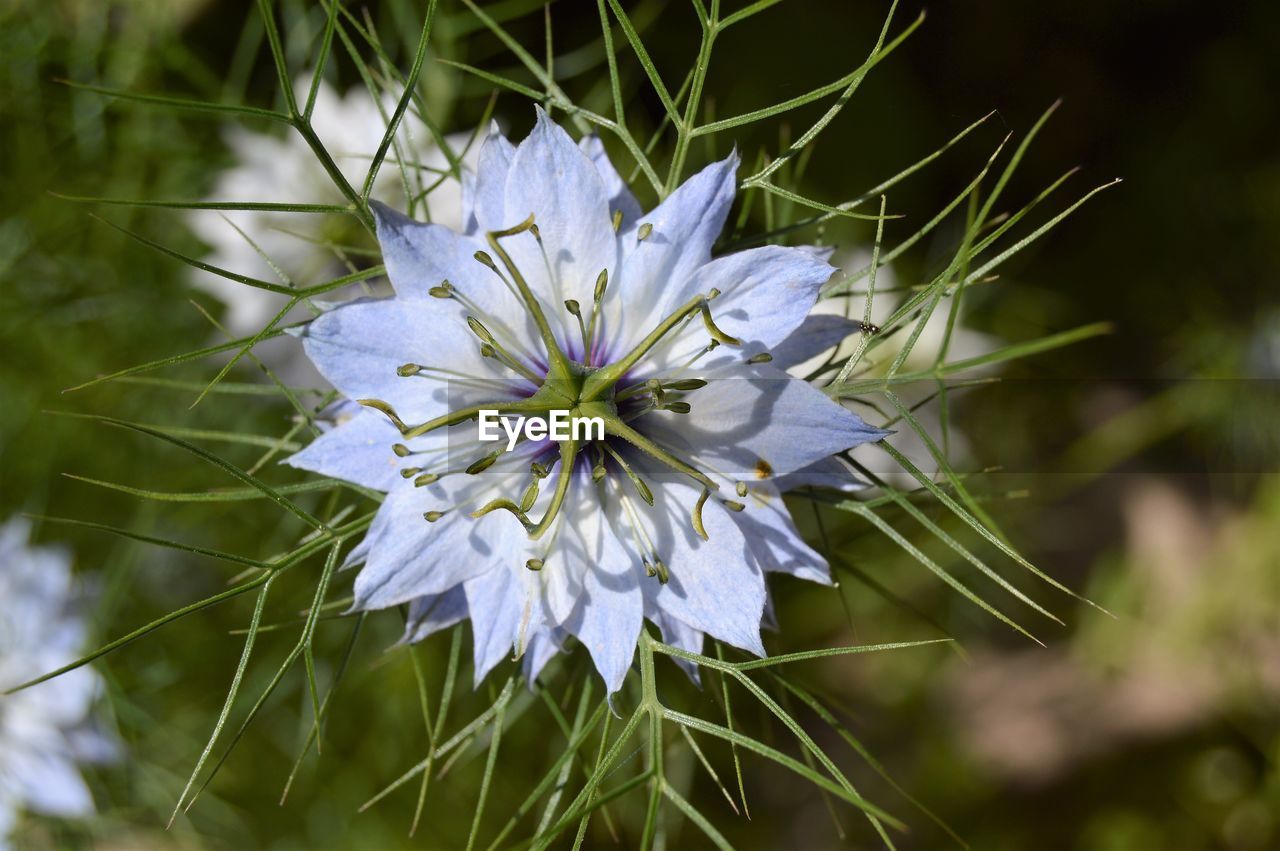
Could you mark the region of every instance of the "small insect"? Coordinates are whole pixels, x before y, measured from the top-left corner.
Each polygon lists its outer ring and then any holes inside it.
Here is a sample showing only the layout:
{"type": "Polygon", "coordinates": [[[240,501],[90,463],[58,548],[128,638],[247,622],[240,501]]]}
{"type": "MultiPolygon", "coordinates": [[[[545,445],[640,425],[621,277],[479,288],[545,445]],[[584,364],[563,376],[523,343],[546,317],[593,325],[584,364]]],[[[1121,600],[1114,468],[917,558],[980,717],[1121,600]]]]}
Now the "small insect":
{"type": "Polygon", "coordinates": [[[874,335],[880,333],[881,329],[880,327],[874,324],[866,322],[858,321],[857,324],[861,333],[868,335],[874,335]]]}

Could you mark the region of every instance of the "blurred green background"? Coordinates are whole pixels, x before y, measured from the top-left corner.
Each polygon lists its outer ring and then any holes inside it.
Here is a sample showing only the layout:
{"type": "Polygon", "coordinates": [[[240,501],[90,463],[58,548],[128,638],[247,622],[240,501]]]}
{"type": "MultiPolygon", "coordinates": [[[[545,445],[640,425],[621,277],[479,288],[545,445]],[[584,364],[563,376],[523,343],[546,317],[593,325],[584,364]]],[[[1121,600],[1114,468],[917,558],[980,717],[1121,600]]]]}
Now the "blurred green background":
{"type": "MultiPolygon", "coordinates": [[[[1065,99],[1009,190],[1024,199],[1079,164],[1078,191],[1120,175],[1125,179],[1003,270],[1001,282],[971,297],[966,324],[1002,340],[1021,340],[1101,319],[1114,322],[1115,333],[1016,365],[1001,386],[964,394],[951,415],[972,446],[973,468],[1004,467],[982,479],[995,516],[1032,562],[1113,612],[1114,618],[1029,582],[1018,582],[1068,623],[1039,625],[1042,650],[974,611],[871,529],[846,524],[833,534],[856,572],[842,575],[843,593],[778,583],[779,650],[954,635],[963,647],[807,663],[796,674],[829,698],[892,776],[977,849],[1260,849],[1280,847],[1280,480],[1276,479],[1280,365],[1280,5],[1264,2],[905,3],[898,27],[925,9],[925,26],[875,71],[818,144],[803,179],[807,193],[830,203],[853,196],[926,154],[988,110],[999,111],[978,134],[892,192],[890,207],[921,220],[964,187],[1005,131],[1024,132],[1056,97],[1065,99]]],[[[190,349],[218,336],[195,308],[188,269],[90,217],[90,211],[168,245],[200,253],[182,218],[163,211],[85,207],[48,192],[130,198],[200,198],[231,159],[218,120],[121,103],[59,84],[58,79],[270,106],[279,94],[248,3],[191,0],[9,0],[0,11],[0,517],[22,511],[88,520],[257,556],[287,545],[278,515],[237,505],[144,503],[61,476],[68,473],[163,490],[198,490],[223,483],[179,452],[56,410],[212,430],[283,431],[291,412],[268,397],[216,397],[189,411],[192,391],[117,381],[65,396],[61,390],[100,373],[190,349]]],[[[162,832],[233,674],[249,603],[245,600],[189,618],[104,660],[109,706],[132,756],[92,776],[101,816],[87,825],[30,820],[20,840],[34,847],[330,848],[462,847],[479,767],[466,763],[435,785],[417,838],[406,838],[415,800],[408,789],[360,815],[356,808],[415,761],[424,739],[408,657],[383,652],[399,634],[395,615],[370,620],[326,729],[324,754],[305,763],[286,806],[276,805],[305,729],[306,694],[296,670],[193,812],[162,832]]],[[[854,68],[870,48],[887,8],[880,2],[790,0],[725,37],[707,88],[723,116],[798,94],[854,68]]],[[[94,629],[105,640],[224,585],[232,574],[216,562],[46,523],[38,537],[68,541],[101,587],[94,629]]],[[[866,823],[843,811],[837,829],[818,795],[761,761],[744,764],[751,822],[734,816],[714,785],[697,776],[689,793],[740,848],[878,848],[866,823]]],[[[632,3],[658,65],[678,81],[698,43],[687,4],[632,3]]],[[[813,730],[867,794],[911,823],[902,848],[948,848],[946,836],[816,723],[813,730]]],[[[458,5],[442,1],[434,57],[453,56],[496,71],[514,67],[510,55],[458,5]]],[[[470,130],[487,106],[487,89],[432,62],[424,89],[447,129],[470,130]]],[[[421,3],[348,3],[368,13],[401,66],[417,35],[421,3]]],[[[559,51],[589,44],[600,34],[594,4],[561,0],[550,7],[559,51]]],[[[525,45],[541,48],[544,22],[538,5],[496,1],[482,6],[504,16],[525,45]]],[[[496,779],[490,815],[506,813],[528,786],[517,757],[496,779]]],[[[893,269],[908,284],[935,267],[947,244],[944,233],[893,269]]],[[[555,749],[535,723],[507,745],[534,765],[555,749]]],[[[527,101],[504,93],[495,112],[518,136],[532,119],[527,101]]],[[[321,629],[326,670],[337,664],[351,627],[339,619],[321,629]]],[[[747,160],[787,130],[778,121],[737,138],[747,160]]],[[[570,90],[591,93],[604,73],[589,52],[570,90]]],[[[316,6],[282,2],[283,22],[315,28],[316,6]]],[[[628,106],[638,125],[656,120],[657,100],[640,92],[628,106]]],[[[211,374],[208,363],[156,374],[194,382],[211,374]]],[[[428,667],[443,659],[447,637],[422,651],[428,667]]],[[[270,652],[283,657],[292,638],[266,636],[270,652]]],[[[249,676],[251,693],[269,680],[271,663],[249,676]]],[[[822,112],[814,107],[789,118],[800,129],[822,112]]],[[[866,246],[869,231],[831,235],[866,246]]],[[[257,453],[216,445],[247,464],[257,453]]],[[[700,847],[687,828],[673,847],[700,847]]],[[[339,62],[340,88],[358,82],[339,62]]],[[[614,847],[603,829],[590,847],[614,847]]],[[[237,379],[264,380],[246,364],[237,379]]],[[[713,698],[687,689],[693,705],[713,698]]]]}

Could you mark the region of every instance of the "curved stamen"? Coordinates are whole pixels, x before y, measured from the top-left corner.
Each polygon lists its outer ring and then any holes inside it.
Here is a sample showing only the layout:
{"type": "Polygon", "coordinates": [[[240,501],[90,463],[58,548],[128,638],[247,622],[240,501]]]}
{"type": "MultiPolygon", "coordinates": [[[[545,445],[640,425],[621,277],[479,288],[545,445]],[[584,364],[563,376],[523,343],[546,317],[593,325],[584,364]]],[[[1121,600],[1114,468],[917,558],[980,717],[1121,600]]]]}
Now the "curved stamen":
{"type": "Polygon", "coordinates": [[[620,437],[655,459],[702,484],[707,490],[719,490],[719,485],[698,470],[669,452],[616,417],[605,417],[605,433],[620,437]]]}
{"type": "MultiPolygon", "coordinates": [[[[502,262],[512,279],[543,340],[551,367],[551,373],[555,373],[557,378],[570,378],[573,373],[568,359],[561,349],[543,311],[539,301],[505,249],[500,245],[499,238],[513,236],[530,230],[534,224],[534,216],[532,212],[525,221],[511,228],[498,231],[491,231],[486,234],[486,239],[490,247],[502,262]]],[[[477,252],[477,258],[484,262],[480,256],[483,252],[477,252]]]]}
{"type": "Polygon", "coordinates": [[[383,413],[401,433],[407,439],[421,436],[441,427],[450,426],[471,418],[477,417],[482,410],[495,410],[501,413],[546,413],[552,408],[535,396],[525,400],[493,402],[461,408],[415,426],[410,426],[402,421],[392,406],[382,400],[370,398],[355,400],[360,404],[383,413]]]}
{"type": "Polygon", "coordinates": [[[547,510],[536,524],[528,517],[526,510],[508,498],[496,498],[470,514],[475,519],[497,510],[506,510],[513,514],[525,528],[530,539],[537,540],[552,527],[562,508],[572,479],[574,462],[579,449],[579,441],[571,440],[561,443],[561,472],[547,510]]]}
{"type": "Polygon", "coordinates": [[[741,345],[741,341],[727,334],[715,325],[710,312],[708,296],[698,295],[676,310],[661,322],[638,344],[629,353],[619,360],[594,372],[585,379],[580,396],[582,401],[593,401],[606,393],[669,333],[694,312],[700,312],[705,326],[715,342],[733,345],[741,345]]]}

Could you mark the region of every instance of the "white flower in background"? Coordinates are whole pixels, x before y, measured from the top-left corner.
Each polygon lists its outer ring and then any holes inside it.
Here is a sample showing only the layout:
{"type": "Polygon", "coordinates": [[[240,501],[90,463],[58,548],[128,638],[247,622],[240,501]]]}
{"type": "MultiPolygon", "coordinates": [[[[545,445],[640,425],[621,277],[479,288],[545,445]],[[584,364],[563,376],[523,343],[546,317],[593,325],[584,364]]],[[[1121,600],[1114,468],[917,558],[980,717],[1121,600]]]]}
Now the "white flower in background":
{"type": "Polygon", "coordinates": [[[348,561],[365,564],[354,584],[357,610],[409,605],[408,641],[467,619],[473,623],[476,681],[515,649],[530,682],[571,634],[587,648],[610,693],[621,688],[646,618],[674,645],[699,652],[705,634],[759,655],[768,598],[765,574],[777,572],[829,583],[827,563],[800,539],[780,495],[780,487],[827,473],[834,454],[884,436],[813,387],[783,371],[831,343],[802,327],[822,285],[834,271],[821,251],[772,246],[711,258],[735,193],[736,155],[705,168],[644,214],[593,136],[577,145],[539,109],[537,127],[518,148],[494,132],[483,145],[462,231],[414,221],[378,205],[378,235],[395,298],[346,304],[314,320],[302,335],[308,356],[343,395],[370,405],[289,459],[296,466],[388,493],[369,531],[348,561]],[[528,439],[512,448],[480,441],[473,419],[488,408],[532,416],[563,410],[604,421],[605,439],[528,439]]]}
{"type": "MultiPolygon", "coordinates": [[[[200,211],[191,211],[188,222],[199,238],[211,247],[204,261],[233,272],[276,283],[281,281],[277,268],[298,285],[312,284],[348,273],[338,253],[326,243],[350,243],[358,235],[354,220],[344,215],[269,211],[200,211]]],[[[279,134],[239,126],[232,128],[225,139],[237,162],[219,174],[208,196],[213,201],[333,204],[347,203],[304,140],[295,132],[279,134]]],[[[314,129],[346,179],[359,190],[381,141],[396,99],[387,97],[380,106],[362,86],[340,95],[324,80],[319,86],[312,121],[314,129]]],[[[456,179],[441,179],[450,161],[411,108],[402,118],[397,137],[409,176],[409,189],[415,194],[431,189],[419,206],[432,221],[456,229],[462,225],[461,187],[456,179]]],[[[283,297],[195,269],[194,283],[228,305],[224,323],[232,334],[246,336],[263,328],[284,304],[283,297]]],[[[372,196],[402,208],[407,206],[404,177],[391,148],[373,186],[372,196]]],[[[445,139],[455,155],[462,155],[470,134],[454,134],[445,139]]],[[[310,81],[302,78],[294,84],[299,100],[305,103],[310,81]]]]}
{"type": "MultiPolygon", "coordinates": [[[[951,307],[951,300],[942,300],[931,314],[899,372],[903,374],[929,369],[933,366],[944,340],[951,307]]],[[[953,328],[946,358],[947,362],[961,361],[993,351],[1001,345],[997,339],[964,326],[964,304],[953,328]]],[[[871,378],[884,375],[913,331],[915,322],[907,322],[894,336],[893,341],[871,350],[864,357],[855,376],[871,378]]],[[[901,295],[895,292],[897,280],[892,267],[884,265],[876,273],[876,290],[879,294],[872,299],[871,323],[881,326],[901,304],[901,295]]],[[[906,488],[918,486],[914,478],[902,470],[882,452],[870,446],[853,451],[854,457],[892,486],[906,488]]],[[[938,466],[927,446],[907,423],[899,422],[890,443],[924,472],[936,471],[938,466]]],[[[865,310],[865,294],[821,298],[814,309],[811,323],[832,322],[824,317],[841,316],[861,321],[865,310]]],[[[801,365],[794,373],[803,377],[830,360],[839,366],[855,351],[859,343],[858,335],[845,335],[831,359],[828,350],[801,365]]],[[[939,401],[933,399],[911,412],[940,450],[944,447],[939,401]]],[[[899,385],[894,390],[908,409],[937,392],[937,383],[930,380],[899,385]]],[[[860,250],[839,254],[835,260],[843,275],[857,274],[868,267],[871,261],[871,252],[860,250]]],[[[968,457],[968,444],[952,417],[946,443],[953,466],[962,463],[968,457]]],[[[987,373],[978,370],[966,372],[963,377],[972,378],[987,373]]],[[[867,289],[865,276],[854,288],[861,292],[867,289]]],[[[865,413],[865,407],[849,403],[854,410],[865,413]]]]}
{"type": "Polygon", "coordinates": [[[21,810],[62,818],[86,817],[94,812],[93,800],[78,768],[78,763],[107,761],[115,755],[115,741],[96,728],[90,711],[100,692],[100,679],[88,666],[8,696],[2,692],[76,660],[84,647],[85,627],[76,610],[76,591],[68,553],[55,547],[28,547],[29,523],[16,518],[0,527],[0,850],[9,847],[5,841],[21,810]]]}

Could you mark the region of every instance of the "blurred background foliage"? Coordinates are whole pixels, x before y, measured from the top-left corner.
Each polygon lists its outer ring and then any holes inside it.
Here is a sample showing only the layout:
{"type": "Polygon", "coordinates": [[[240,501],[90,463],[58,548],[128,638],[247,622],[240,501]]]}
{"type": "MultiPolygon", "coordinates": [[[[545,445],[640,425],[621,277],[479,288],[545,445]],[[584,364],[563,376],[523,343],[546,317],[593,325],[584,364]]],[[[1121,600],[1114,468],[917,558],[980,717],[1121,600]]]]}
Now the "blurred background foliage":
{"type": "MultiPolygon", "coordinates": [[[[1280,42],[1280,6],[1268,2],[962,3],[904,4],[900,22],[927,9],[925,26],[875,71],[817,145],[802,179],[808,195],[831,202],[851,197],[928,153],[985,112],[999,110],[981,132],[892,192],[890,210],[924,217],[962,189],[1005,131],[1024,132],[1055,97],[1065,99],[1010,190],[1026,198],[1076,164],[1090,186],[1121,175],[1125,180],[969,296],[966,324],[1001,340],[1022,340],[1104,318],[1115,333],[1013,366],[999,386],[958,394],[951,413],[981,470],[995,516],[1034,563],[1115,613],[1114,617],[1030,587],[1068,626],[1037,629],[1043,650],[976,613],[880,536],[850,523],[829,530],[849,564],[841,592],[778,584],[779,650],[954,635],[961,647],[804,663],[798,676],[829,699],[895,779],[977,849],[1262,849],[1280,846],[1280,645],[1280,492],[1275,474],[1280,354],[1280,42]]],[[[226,394],[187,410],[194,393],[146,383],[109,382],[70,396],[60,392],[95,375],[219,339],[190,298],[221,314],[219,304],[191,289],[187,268],[89,216],[91,212],[178,249],[200,253],[182,218],[166,211],[86,207],[48,194],[199,199],[230,160],[218,120],[114,102],[58,80],[270,106],[279,95],[251,4],[208,0],[9,0],[0,15],[0,515],[23,511],[99,522],[233,551],[267,553],[286,545],[278,514],[224,504],[144,503],[61,476],[62,472],[170,491],[209,488],[210,474],[170,448],[57,412],[86,412],[206,430],[281,431],[291,412],[271,397],[226,394]]],[[[416,839],[406,838],[415,796],[406,791],[359,815],[357,807],[402,772],[424,739],[409,658],[381,652],[399,635],[394,616],[370,619],[325,731],[323,755],[304,764],[285,807],[277,801],[306,729],[305,688],[282,690],[197,806],[166,834],[162,828],[219,707],[238,654],[248,601],[201,613],[104,660],[109,706],[132,758],[93,777],[102,815],[89,825],[29,820],[20,840],[32,847],[353,848],[460,847],[470,823],[478,766],[465,760],[435,786],[416,839]]],[[[862,59],[883,21],[884,3],[791,0],[726,36],[708,85],[717,115],[733,115],[838,77],[862,59]]],[[[47,523],[39,537],[68,541],[99,584],[98,634],[105,640],[224,585],[230,574],[212,561],[47,523]]],[[[837,828],[815,792],[750,759],[743,765],[751,822],[733,816],[714,785],[696,777],[689,793],[740,848],[876,847],[866,824],[841,811],[837,828]]],[[[560,69],[581,97],[603,96],[595,5],[561,0],[550,7],[558,51],[586,46],[560,69]]],[[[660,68],[678,80],[697,44],[696,24],[682,3],[628,2],[660,68]]],[[[468,131],[489,106],[488,86],[432,61],[421,90],[444,128],[468,131]]],[[[432,54],[506,72],[511,55],[458,4],[444,1],[432,54]]],[[[418,34],[420,3],[348,3],[371,14],[392,57],[404,63],[418,34]]],[[[851,775],[912,825],[903,847],[946,848],[947,836],[859,764],[851,775]]],[[[540,5],[506,0],[483,4],[533,49],[544,39],[540,5]]],[[[295,44],[321,21],[313,4],[284,0],[280,17],[295,44]]],[[[790,127],[780,122],[746,128],[737,140],[747,162],[790,127]]],[[[341,620],[320,629],[323,665],[338,665],[352,625],[341,620]]],[[[524,794],[519,772],[498,775],[490,812],[506,813],[524,794]]],[[[519,136],[532,120],[527,102],[504,93],[494,113],[519,136]]],[[[534,723],[508,745],[534,762],[556,747],[534,723]]],[[[894,266],[898,282],[915,282],[934,259],[927,248],[894,266]]],[[[653,127],[662,107],[637,82],[633,121],[653,127]]],[[[829,242],[866,246],[871,231],[832,226],[829,242]]],[[[208,379],[208,364],[158,374],[174,381],[208,379]]],[[[447,637],[422,651],[423,665],[441,665],[447,637]]],[[[813,733],[846,763],[839,739],[818,724],[813,733]]],[[[566,690],[581,672],[576,657],[555,682],[566,690]]],[[[358,83],[348,64],[337,63],[339,89],[358,83]]],[[[816,106],[789,117],[801,129],[822,111],[816,106]]],[[[244,364],[236,380],[263,380],[244,364]]]]}

